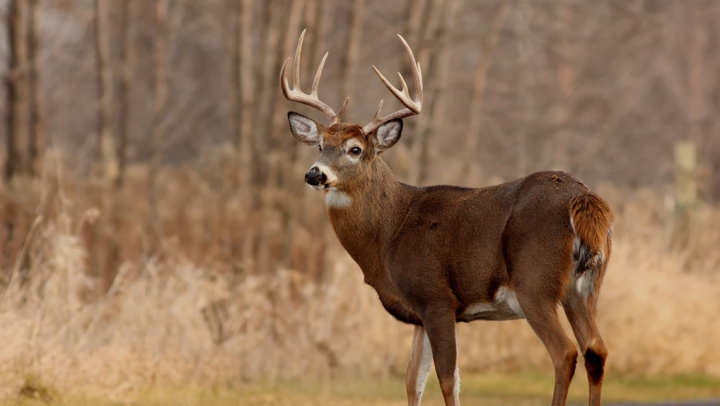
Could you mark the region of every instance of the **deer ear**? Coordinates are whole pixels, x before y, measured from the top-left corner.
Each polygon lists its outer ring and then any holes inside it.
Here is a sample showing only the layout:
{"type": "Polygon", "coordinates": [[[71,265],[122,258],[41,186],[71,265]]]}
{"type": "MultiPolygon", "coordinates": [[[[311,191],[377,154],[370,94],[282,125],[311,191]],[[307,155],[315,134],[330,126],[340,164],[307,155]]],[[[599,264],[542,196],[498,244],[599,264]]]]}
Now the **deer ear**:
{"type": "Polygon", "coordinates": [[[390,148],[400,139],[403,125],[403,121],[400,119],[393,119],[383,124],[376,130],[375,137],[375,149],[378,154],[390,148]]]}
{"type": "Polygon", "coordinates": [[[291,131],[294,137],[299,141],[311,146],[316,146],[320,144],[320,138],[325,129],[321,124],[310,118],[294,112],[289,112],[288,117],[291,131]]]}

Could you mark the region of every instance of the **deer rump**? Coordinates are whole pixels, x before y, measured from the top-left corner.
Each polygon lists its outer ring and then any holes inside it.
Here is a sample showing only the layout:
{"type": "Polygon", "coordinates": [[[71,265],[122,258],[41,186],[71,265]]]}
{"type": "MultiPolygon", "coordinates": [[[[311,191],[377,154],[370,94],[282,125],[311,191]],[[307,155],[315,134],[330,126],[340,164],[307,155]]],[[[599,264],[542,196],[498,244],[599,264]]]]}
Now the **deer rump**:
{"type": "Polygon", "coordinates": [[[422,326],[419,313],[426,305],[449,306],[456,311],[457,321],[490,320],[510,320],[525,317],[515,296],[517,290],[537,292],[545,297],[551,296],[556,302],[581,300],[588,306],[594,307],[611,247],[610,238],[612,215],[608,205],[576,178],[561,172],[540,172],[512,182],[480,189],[473,189],[450,186],[413,187],[405,215],[383,256],[390,283],[369,283],[375,287],[385,308],[399,321],[422,326]]]}

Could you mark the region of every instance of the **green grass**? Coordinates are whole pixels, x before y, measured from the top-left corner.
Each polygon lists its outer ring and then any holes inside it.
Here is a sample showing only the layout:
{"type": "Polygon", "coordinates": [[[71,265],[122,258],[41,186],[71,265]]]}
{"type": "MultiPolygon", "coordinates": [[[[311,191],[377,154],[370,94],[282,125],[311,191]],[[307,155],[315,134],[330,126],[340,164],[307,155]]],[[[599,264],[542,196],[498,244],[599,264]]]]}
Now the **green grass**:
{"type": "MultiPolygon", "coordinates": [[[[217,388],[185,388],[157,390],[134,394],[122,399],[107,399],[76,396],[52,396],[51,405],[106,406],[122,405],[179,406],[213,405],[218,406],[232,405],[255,406],[283,405],[312,406],[334,405],[343,406],[393,406],[406,404],[403,378],[394,377],[382,381],[362,379],[356,380],[345,379],[327,383],[284,382],[271,385],[245,385],[217,388]]],[[[550,403],[553,386],[553,377],[539,374],[507,375],[486,374],[466,376],[462,382],[461,403],[471,404],[518,406],[545,405],[550,403]]],[[[604,388],[604,401],[609,404],[615,402],[642,402],[720,398],[720,379],[697,376],[681,376],[669,378],[607,378],[604,388]]],[[[587,404],[587,383],[583,371],[579,370],[572,384],[568,404],[587,404]]],[[[429,406],[442,406],[442,398],[436,378],[430,378],[423,404],[429,406]]],[[[0,405],[15,405],[38,406],[45,405],[48,399],[43,400],[26,393],[25,395],[4,401],[0,405]]]]}

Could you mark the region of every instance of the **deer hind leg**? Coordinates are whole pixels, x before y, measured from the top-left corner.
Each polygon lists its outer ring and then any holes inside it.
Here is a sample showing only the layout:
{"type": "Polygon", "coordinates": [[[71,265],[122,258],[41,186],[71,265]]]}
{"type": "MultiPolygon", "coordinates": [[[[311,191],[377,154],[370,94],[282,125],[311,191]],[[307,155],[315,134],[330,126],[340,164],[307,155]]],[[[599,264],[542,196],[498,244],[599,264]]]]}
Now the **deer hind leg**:
{"type": "Polygon", "coordinates": [[[433,358],[429,339],[424,327],[420,326],[415,327],[412,347],[406,377],[406,386],[409,406],[419,406],[421,402],[422,396],[429,373],[433,358]]]}
{"type": "Polygon", "coordinates": [[[601,392],[604,373],[604,368],[608,351],[600,335],[596,322],[596,309],[595,305],[596,297],[591,297],[586,300],[572,289],[563,301],[563,307],[570,323],[583,355],[589,383],[589,406],[601,406],[601,392]]]}
{"type": "Polygon", "coordinates": [[[459,370],[457,366],[457,352],[456,341],[457,329],[455,312],[452,310],[445,311],[438,309],[434,309],[423,316],[422,320],[431,346],[436,371],[446,406],[459,406],[459,392],[460,386],[459,370]]]}
{"type": "Polygon", "coordinates": [[[552,406],[564,406],[566,401],[570,383],[574,374],[578,353],[573,343],[565,333],[559,321],[557,310],[557,304],[538,294],[533,294],[531,290],[524,294],[519,290],[516,295],[521,308],[530,326],[543,343],[550,354],[555,370],[555,383],[552,406]]]}

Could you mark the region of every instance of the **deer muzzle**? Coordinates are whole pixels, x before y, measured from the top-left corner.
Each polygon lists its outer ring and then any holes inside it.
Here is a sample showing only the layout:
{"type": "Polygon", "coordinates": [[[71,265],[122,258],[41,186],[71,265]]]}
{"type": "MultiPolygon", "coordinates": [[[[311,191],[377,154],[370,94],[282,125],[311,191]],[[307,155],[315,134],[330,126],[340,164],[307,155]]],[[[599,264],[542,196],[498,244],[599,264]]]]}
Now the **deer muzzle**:
{"type": "Polygon", "coordinates": [[[327,182],[327,178],[326,174],[321,171],[317,166],[313,166],[305,175],[305,182],[312,186],[316,186],[323,185],[327,182]]]}

